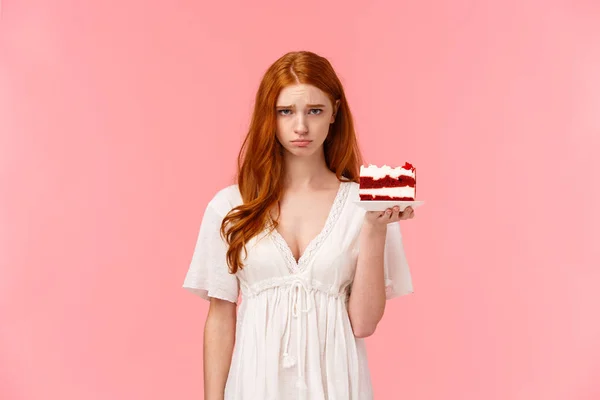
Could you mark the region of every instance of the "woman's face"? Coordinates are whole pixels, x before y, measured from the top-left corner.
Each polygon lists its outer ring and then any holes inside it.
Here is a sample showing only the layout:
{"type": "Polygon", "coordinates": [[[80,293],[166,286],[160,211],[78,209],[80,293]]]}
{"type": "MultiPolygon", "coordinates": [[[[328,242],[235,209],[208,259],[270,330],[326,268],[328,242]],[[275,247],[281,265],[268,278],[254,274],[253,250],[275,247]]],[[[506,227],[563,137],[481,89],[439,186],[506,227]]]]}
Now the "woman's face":
{"type": "Polygon", "coordinates": [[[304,84],[299,84],[282,88],[276,103],[277,127],[276,137],[287,152],[299,156],[309,156],[322,149],[323,143],[328,135],[330,124],[334,122],[336,113],[339,106],[339,100],[333,106],[326,94],[315,86],[304,84]]]}

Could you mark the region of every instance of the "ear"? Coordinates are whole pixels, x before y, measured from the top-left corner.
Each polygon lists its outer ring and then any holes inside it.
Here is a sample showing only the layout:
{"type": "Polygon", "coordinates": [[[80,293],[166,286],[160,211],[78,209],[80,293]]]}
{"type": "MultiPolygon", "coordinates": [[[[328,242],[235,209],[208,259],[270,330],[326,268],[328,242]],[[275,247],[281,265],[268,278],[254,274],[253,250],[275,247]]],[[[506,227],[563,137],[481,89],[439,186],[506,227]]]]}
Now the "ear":
{"type": "Polygon", "coordinates": [[[333,107],[333,113],[331,118],[330,123],[333,123],[335,120],[336,115],[338,111],[340,103],[340,99],[336,100],[335,104],[333,107]]]}

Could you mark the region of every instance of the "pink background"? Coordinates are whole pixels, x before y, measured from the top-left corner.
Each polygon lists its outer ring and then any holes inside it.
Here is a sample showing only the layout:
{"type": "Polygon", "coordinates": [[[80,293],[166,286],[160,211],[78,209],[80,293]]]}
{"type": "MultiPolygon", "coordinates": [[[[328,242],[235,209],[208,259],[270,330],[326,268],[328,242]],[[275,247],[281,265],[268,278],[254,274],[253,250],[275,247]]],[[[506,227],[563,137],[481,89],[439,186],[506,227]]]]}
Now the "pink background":
{"type": "Polygon", "coordinates": [[[391,301],[376,334],[368,340],[376,399],[578,400],[600,399],[600,304],[598,163],[594,158],[600,145],[600,4],[595,1],[456,1],[295,2],[107,1],[2,1],[0,34],[0,399],[197,399],[202,397],[202,332],[208,304],[181,289],[205,204],[216,190],[230,183],[260,77],[270,63],[287,51],[307,48],[330,58],[345,85],[367,162],[395,164],[410,161],[419,169],[419,198],[427,202],[403,228],[416,294],[391,301]]]}

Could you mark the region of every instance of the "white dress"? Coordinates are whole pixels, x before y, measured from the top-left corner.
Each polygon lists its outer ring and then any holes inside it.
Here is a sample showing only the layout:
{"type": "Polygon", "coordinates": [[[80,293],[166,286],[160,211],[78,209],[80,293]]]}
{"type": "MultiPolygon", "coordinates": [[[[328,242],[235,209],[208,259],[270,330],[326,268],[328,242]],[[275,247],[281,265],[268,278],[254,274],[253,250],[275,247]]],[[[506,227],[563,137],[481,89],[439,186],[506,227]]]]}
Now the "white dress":
{"type": "MultiPolygon", "coordinates": [[[[269,235],[267,230],[247,243],[247,257],[244,261],[244,268],[234,275],[229,274],[225,256],[226,244],[218,233],[222,219],[232,208],[242,203],[237,185],[232,185],[218,192],[208,204],[203,217],[191,263],[182,286],[204,298],[214,297],[237,303],[241,294],[238,312],[235,345],[225,391],[225,400],[292,399],[368,400],[373,398],[364,340],[354,337],[347,310],[347,301],[356,268],[360,229],[366,212],[353,202],[358,199],[358,184],[350,181],[341,184],[323,229],[310,243],[297,263],[288,245],[277,231],[269,235]]],[[[412,282],[402,243],[399,223],[389,223],[387,232],[384,261],[387,299],[412,292],[412,282]]]]}

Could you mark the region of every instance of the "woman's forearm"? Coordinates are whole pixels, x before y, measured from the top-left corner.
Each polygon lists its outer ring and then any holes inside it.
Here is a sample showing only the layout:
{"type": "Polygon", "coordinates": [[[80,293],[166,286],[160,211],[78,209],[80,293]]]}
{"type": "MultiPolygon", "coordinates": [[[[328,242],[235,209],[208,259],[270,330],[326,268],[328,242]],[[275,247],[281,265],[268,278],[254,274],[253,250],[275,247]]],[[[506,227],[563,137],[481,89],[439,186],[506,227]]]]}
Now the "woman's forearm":
{"type": "Polygon", "coordinates": [[[204,330],[204,398],[207,400],[223,400],[225,386],[230,368],[235,339],[236,317],[236,305],[230,302],[212,298],[211,303],[204,330]]]}
{"type": "Polygon", "coordinates": [[[386,301],[385,292],[384,267],[384,252],[387,230],[386,226],[376,226],[365,221],[361,229],[359,240],[359,252],[356,270],[348,305],[348,311],[353,330],[356,337],[367,337],[374,333],[377,325],[383,316],[386,301]]]}

